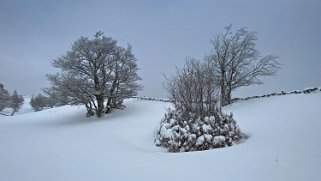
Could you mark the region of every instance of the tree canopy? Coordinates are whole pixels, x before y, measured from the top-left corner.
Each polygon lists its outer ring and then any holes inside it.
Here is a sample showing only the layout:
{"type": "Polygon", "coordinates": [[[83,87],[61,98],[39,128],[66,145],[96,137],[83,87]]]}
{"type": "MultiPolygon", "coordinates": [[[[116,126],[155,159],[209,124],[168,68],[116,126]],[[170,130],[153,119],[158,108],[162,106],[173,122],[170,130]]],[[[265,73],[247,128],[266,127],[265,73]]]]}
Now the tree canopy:
{"type": "Polygon", "coordinates": [[[98,117],[102,117],[104,112],[108,113],[114,108],[118,108],[122,106],[123,99],[130,97],[135,96],[142,87],[136,82],[142,79],[137,74],[138,68],[136,62],[137,60],[132,52],[132,48],[129,44],[126,48],[117,45],[117,41],[109,37],[104,36],[102,32],[97,32],[93,38],[85,37],[81,37],[73,43],[72,48],[63,55],[52,61],[53,66],[60,69],[60,73],[48,75],[48,78],[52,85],[51,90],[54,92],[58,93],[58,100],[68,100],[68,104],[84,104],[87,109],[87,116],[92,116],[95,112],[98,117]],[[103,104],[106,100],[106,106],[103,104]]]}

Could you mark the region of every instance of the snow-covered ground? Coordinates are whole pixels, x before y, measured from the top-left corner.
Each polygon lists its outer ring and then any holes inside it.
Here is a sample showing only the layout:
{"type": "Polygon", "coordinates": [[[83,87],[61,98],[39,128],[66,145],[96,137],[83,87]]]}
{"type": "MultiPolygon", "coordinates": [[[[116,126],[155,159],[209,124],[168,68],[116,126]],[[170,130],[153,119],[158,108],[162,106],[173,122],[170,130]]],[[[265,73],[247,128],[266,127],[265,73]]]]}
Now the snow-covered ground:
{"type": "Polygon", "coordinates": [[[168,153],[153,144],[153,133],[165,111],[171,104],[162,102],[126,100],[127,109],[123,110],[118,110],[100,120],[96,118],[84,118],[85,111],[83,107],[73,106],[68,106],[17,115],[12,117],[0,116],[0,180],[7,181],[55,181],[59,180],[78,181],[133,180],[145,181],[156,180],[195,180],[205,181],[222,180],[310,180],[321,180],[321,139],[320,135],[321,125],[321,93],[311,93],[313,94],[291,95],[249,100],[236,103],[225,108],[225,112],[232,112],[242,130],[251,137],[247,141],[231,147],[200,152],[178,153],[168,153]]]}

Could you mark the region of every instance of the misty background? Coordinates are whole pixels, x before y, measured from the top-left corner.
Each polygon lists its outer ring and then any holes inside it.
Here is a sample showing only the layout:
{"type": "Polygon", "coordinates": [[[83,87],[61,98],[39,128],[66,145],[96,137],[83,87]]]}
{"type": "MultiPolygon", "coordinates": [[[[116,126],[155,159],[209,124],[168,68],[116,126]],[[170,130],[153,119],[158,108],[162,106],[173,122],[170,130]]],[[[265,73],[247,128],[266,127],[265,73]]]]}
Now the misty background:
{"type": "Polygon", "coordinates": [[[111,1],[95,0],[87,1],[55,0],[33,0],[27,1],[19,0],[1,0],[0,5],[0,81],[11,93],[15,88],[20,94],[29,95],[35,95],[41,92],[41,88],[50,86],[45,75],[59,71],[52,67],[50,62],[70,49],[73,42],[81,36],[91,36],[100,30],[117,40],[121,46],[126,46],[129,42],[133,47],[133,52],[138,60],[139,72],[144,88],[140,95],[154,97],[166,97],[166,92],[161,85],[164,80],[163,74],[170,75],[175,73],[175,66],[181,66],[188,56],[202,59],[211,49],[210,39],[216,35],[224,32],[224,27],[232,23],[234,30],[245,27],[258,33],[257,49],[264,55],[270,54],[280,56],[279,61],[283,66],[276,76],[263,79],[266,84],[238,89],[234,93],[234,97],[240,97],[267,93],[284,90],[288,91],[310,87],[321,86],[321,0],[275,0],[265,1],[245,0],[241,1],[235,0],[222,1],[202,0],[198,1],[168,0],[111,1]]]}

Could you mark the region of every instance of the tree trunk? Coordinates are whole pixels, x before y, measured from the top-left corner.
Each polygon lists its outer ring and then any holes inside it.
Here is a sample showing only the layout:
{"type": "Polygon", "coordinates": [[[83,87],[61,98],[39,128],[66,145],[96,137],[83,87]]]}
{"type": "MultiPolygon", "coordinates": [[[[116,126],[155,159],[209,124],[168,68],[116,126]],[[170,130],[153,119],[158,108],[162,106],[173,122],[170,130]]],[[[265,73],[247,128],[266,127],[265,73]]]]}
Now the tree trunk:
{"type": "Polygon", "coordinates": [[[226,105],[226,92],[227,86],[225,81],[226,79],[226,74],[225,76],[226,71],[226,67],[224,63],[221,62],[220,65],[221,72],[220,75],[221,73],[220,82],[220,88],[221,90],[220,91],[221,93],[220,104],[221,102],[220,107],[222,107],[226,105]]]}
{"type": "Polygon", "coordinates": [[[117,84],[117,80],[116,77],[112,84],[110,91],[110,97],[109,97],[107,102],[106,105],[107,110],[106,111],[107,114],[110,113],[110,112],[112,109],[113,108],[111,104],[112,104],[113,100],[117,98],[114,97],[114,92],[116,88],[117,84]]]}
{"type": "Polygon", "coordinates": [[[225,80],[225,76],[224,71],[221,76],[223,77],[221,77],[220,86],[220,91],[221,95],[220,98],[220,106],[222,107],[226,105],[226,89],[225,80]]]}
{"type": "Polygon", "coordinates": [[[106,114],[110,113],[111,111],[111,103],[112,99],[113,98],[109,97],[106,104],[106,114]]]}
{"type": "Polygon", "coordinates": [[[221,106],[225,106],[228,105],[232,103],[231,100],[231,93],[232,89],[230,83],[228,83],[225,85],[224,94],[224,99],[223,97],[224,101],[224,104],[221,106]]]}
{"type": "Polygon", "coordinates": [[[103,116],[104,108],[104,99],[103,95],[96,95],[97,107],[97,109],[96,114],[98,118],[102,117],[103,116]]]}
{"type": "Polygon", "coordinates": [[[231,91],[232,90],[228,89],[226,94],[225,101],[225,105],[228,105],[232,103],[231,100],[231,91]]]}
{"type": "Polygon", "coordinates": [[[226,99],[225,87],[223,86],[221,86],[221,94],[220,98],[221,96],[220,101],[221,107],[225,106],[226,104],[226,102],[225,97],[226,99]]]}
{"type": "Polygon", "coordinates": [[[16,110],[14,109],[11,115],[12,116],[15,114],[16,110]]]}
{"type": "Polygon", "coordinates": [[[89,117],[93,116],[94,114],[92,107],[92,105],[90,102],[85,104],[87,111],[87,112],[86,116],[89,117]]]}

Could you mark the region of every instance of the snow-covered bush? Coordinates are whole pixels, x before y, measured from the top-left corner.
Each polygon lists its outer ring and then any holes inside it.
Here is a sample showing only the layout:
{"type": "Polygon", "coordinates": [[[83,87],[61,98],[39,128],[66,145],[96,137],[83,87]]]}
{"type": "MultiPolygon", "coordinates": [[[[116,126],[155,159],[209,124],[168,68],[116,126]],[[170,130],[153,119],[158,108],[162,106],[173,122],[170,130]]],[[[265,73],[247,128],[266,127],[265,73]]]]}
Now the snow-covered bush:
{"type": "Polygon", "coordinates": [[[32,97],[29,104],[30,104],[32,108],[36,111],[40,111],[43,110],[44,107],[46,107],[48,98],[42,95],[43,94],[39,94],[35,97],[32,97]]]}
{"type": "Polygon", "coordinates": [[[318,88],[307,88],[303,90],[303,93],[306,94],[312,93],[318,91],[318,88]]]}
{"type": "Polygon", "coordinates": [[[244,137],[237,125],[232,115],[223,114],[218,103],[220,93],[217,85],[217,81],[213,79],[215,72],[211,64],[201,62],[195,59],[188,59],[182,68],[177,68],[176,75],[166,78],[166,82],[165,87],[168,91],[170,103],[171,102],[176,110],[168,110],[155,133],[155,142],[157,146],[161,146],[166,148],[171,152],[195,151],[228,146],[232,145],[234,141],[238,141],[244,137]]]}
{"type": "Polygon", "coordinates": [[[168,109],[164,117],[161,121],[159,126],[155,132],[155,141],[156,145],[166,148],[170,152],[183,152],[194,151],[207,150],[213,148],[218,148],[228,146],[232,146],[234,142],[238,141],[245,137],[241,132],[238,126],[233,118],[232,114],[228,115],[224,114],[217,108],[213,116],[194,119],[185,120],[184,116],[179,111],[173,110],[168,109]]]}

